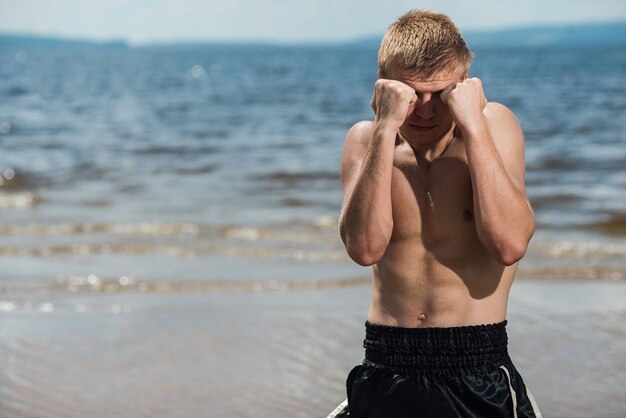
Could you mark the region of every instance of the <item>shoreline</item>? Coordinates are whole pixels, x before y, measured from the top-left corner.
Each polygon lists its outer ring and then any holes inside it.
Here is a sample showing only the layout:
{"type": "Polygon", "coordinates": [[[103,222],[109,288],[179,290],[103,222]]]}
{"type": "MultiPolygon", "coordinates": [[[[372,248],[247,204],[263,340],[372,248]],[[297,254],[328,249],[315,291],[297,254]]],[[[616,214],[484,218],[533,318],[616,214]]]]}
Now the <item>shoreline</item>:
{"type": "MultiPolygon", "coordinates": [[[[44,312],[4,312],[0,327],[0,349],[6,354],[0,360],[0,396],[8,416],[44,417],[130,417],[147,415],[158,417],[202,415],[216,417],[299,417],[324,416],[345,398],[345,379],[349,370],[362,360],[364,327],[369,301],[369,288],[365,286],[284,291],[200,293],[102,294],[78,293],[68,303],[68,308],[44,312]],[[69,308],[74,301],[92,309],[78,314],[69,308]],[[100,403],[103,396],[109,401],[104,409],[100,403]],[[40,412],[44,404],[48,409],[45,415],[40,412]]],[[[626,409],[618,400],[622,394],[620,381],[626,370],[621,360],[626,353],[626,308],[622,303],[626,296],[626,285],[618,282],[601,282],[523,280],[513,283],[507,317],[511,356],[547,417],[622,417],[626,409]]]]}

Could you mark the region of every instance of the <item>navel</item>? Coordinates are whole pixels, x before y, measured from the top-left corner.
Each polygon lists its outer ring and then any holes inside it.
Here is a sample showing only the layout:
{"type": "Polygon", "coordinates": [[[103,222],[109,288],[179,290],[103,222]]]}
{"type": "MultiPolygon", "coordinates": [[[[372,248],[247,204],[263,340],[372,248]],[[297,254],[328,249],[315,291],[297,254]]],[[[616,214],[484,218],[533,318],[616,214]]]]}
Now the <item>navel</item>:
{"type": "Polygon", "coordinates": [[[473,217],[472,212],[471,210],[465,209],[463,212],[463,217],[465,221],[471,221],[473,217]]]}
{"type": "Polygon", "coordinates": [[[423,323],[426,319],[426,317],[425,313],[422,313],[418,315],[418,319],[419,323],[423,323]]]}

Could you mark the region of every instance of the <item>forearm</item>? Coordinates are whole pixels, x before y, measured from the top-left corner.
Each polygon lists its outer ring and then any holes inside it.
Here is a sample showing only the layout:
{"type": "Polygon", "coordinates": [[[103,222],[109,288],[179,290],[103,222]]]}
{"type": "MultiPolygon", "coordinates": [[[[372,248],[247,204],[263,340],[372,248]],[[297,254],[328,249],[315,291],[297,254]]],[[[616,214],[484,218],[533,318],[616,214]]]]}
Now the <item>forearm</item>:
{"type": "Polygon", "coordinates": [[[396,131],[383,125],[379,125],[375,128],[359,173],[349,193],[345,198],[339,222],[339,228],[341,237],[351,258],[361,265],[370,265],[378,261],[384,253],[391,237],[393,225],[391,198],[391,182],[396,131]]]}
{"type": "Polygon", "coordinates": [[[480,121],[469,131],[464,133],[466,151],[473,190],[473,201],[475,220],[478,237],[492,255],[503,265],[511,265],[523,257],[535,227],[533,213],[524,195],[515,186],[508,175],[494,144],[486,123],[480,121]]]}

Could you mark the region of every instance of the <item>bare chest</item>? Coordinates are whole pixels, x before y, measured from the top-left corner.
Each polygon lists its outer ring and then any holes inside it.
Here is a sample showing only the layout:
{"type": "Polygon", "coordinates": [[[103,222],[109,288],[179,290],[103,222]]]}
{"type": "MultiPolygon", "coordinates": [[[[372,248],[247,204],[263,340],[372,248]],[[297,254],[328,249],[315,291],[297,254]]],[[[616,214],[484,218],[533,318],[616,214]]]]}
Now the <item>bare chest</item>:
{"type": "Polygon", "coordinates": [[[446,242],[456,242],[461,243],[476,239],[475,230],[471,178],[463,147],[457,147],[457,151],[448,156],[439,158],[430,163],[419,163],[405,152],[398,152],[394,157],[394,166],[392,178],[392,202],[394,225],[392,240],[419,240],[425,245],[446,242]]]}

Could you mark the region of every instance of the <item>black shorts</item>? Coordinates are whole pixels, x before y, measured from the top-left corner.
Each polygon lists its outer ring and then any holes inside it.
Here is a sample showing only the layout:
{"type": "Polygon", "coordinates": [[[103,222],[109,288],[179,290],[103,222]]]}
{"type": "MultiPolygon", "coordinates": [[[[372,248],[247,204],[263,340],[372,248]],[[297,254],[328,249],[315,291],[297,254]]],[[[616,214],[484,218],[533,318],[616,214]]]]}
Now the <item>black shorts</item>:
{"type": "Polygon", "coordinates": [[[371,324],[366,321],[365,358],[362,364],[352,368],[347,379],[347,399],[330,414],[327,418],[430,418],[485,417],[538,418],[542,417],[534,399],[508,356],[506,326],[507,320],[497,324],[444,328],[405,328],[371,324]]]}

